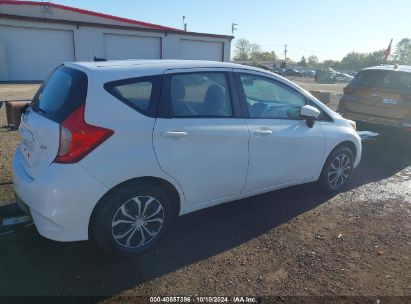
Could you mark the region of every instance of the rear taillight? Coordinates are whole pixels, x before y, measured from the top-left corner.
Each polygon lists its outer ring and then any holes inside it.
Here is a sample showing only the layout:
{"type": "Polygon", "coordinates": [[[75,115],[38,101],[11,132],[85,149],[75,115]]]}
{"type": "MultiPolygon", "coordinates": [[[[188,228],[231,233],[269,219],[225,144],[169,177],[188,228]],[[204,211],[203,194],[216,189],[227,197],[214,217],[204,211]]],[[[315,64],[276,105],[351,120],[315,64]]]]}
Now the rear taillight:
{"type": "Polygon", "coordinates": [[[352,94],[354,93],[354,89],[350,86],[348,86],[344,88],[343,91],[345,94],[352,94]]]}
{"type": "Polygon", "coordinates": [[[84,105],[82,105],[65,119],[60,126],[60,144],[58,154],[55,160],[58,163],[74,163],[79,161],[99,145],[112,135],[113,135],[114,131],[107,129],[87,124],[84,119],[84,105]]]}

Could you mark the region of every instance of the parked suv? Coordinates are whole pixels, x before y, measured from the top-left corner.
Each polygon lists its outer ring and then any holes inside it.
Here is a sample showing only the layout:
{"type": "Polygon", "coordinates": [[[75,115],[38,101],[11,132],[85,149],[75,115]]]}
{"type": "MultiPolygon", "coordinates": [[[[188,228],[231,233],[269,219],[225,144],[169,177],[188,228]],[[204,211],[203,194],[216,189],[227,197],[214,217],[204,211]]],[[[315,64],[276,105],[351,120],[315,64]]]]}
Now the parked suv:
{"type": "Polygon", "coordinates": [[[259,69],[226,63],[186,61],[110,61],[87,63],[67,63],[57,68],[39,89],[30,106],[23,115],[20,130],[22,141],[15,154],[13,162],[13,178],[19,204],[23,207],[28,206],[39,233],[47,238],[59,241],[78,241],[92,238],[109,253],[127,255],[139,253],[152,247],[171,224],[173,217],[230,201],[290,186],[319,180],[329,191],[339,191],[344,187],[361,158],[361,142],[355,131],[355,123],[347,120],[328,108],[307,92],[284,78],[259,69]]]}
{"type": "Polygon", "coordinates": [[[341,98],[338,111],[348,118],[365,123],[369,127],[370,123],[378,125],[400,128],[407,131],[411,131],[411,66],[406,66],[390,65],[388,66],[378,66],[361,70],[344,90],[344,94],[341,98]]]}

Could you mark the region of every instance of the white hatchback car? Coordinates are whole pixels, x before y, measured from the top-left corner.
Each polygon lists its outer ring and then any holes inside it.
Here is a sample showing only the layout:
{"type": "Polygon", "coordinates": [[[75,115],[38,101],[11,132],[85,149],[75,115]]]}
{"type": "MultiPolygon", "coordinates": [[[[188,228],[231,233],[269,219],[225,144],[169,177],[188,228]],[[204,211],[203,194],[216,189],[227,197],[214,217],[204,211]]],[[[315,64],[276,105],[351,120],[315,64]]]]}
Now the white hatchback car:
{"type": "Polygon", "coordinates": [[[223,203],[290,186],[319,180],[328,190],[339,191],[347,182],[360,160],[362,147],[353,122],[345,119],[328,108],[303,89],[280,76],[258,69],[227,63],[192,61],[133,61],[66,63],[57,68],[39,89],[30,106],[23,114],[20,129],[22,141],[15,154],[13,162],[13,182],[20,206],[30,212],[40,234],[50,239],[60,241],[78,241],[92,238],[109,253],[128,255],[142,252],[153,246],[170,224],[173,217],[223,203]]]}

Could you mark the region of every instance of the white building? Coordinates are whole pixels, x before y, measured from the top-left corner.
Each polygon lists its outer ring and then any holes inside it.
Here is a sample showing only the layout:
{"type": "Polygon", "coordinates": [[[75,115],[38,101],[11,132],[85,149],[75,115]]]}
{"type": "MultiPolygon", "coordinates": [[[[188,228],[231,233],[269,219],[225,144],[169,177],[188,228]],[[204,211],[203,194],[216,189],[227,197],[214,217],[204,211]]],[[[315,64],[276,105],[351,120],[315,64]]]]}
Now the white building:
{"type": "Polygon", "coordinates": [[[224,61],[230,61],[231,44],[232,36],[187,32],[172,28],[89,11],[47,2],[15,1],[0,1],[0,81],[21,81],[44,80],[53,68],[65,61],[91,61],[94,57],[110,59],[194,59],[224,61]]]}

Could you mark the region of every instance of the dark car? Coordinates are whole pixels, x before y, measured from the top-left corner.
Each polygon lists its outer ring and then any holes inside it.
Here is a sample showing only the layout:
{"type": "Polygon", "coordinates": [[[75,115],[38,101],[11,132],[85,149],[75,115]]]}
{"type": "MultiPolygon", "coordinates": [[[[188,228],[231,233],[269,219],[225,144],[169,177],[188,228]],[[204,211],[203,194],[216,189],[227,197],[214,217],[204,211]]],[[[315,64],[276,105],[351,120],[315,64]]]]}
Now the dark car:
{"type": "Polygon", "coordinates": [[[273,72],[279,75],[284,75],[284,74],[286,70],[287,69],[281,68],[275,68],[274,67],[273,72]]]}
{"type": "Polygon", "coordinates": [[[306,77],[315,77],[316,71],[312,70],[303,70],[303,76],[306,77]]]}
{"type": "Polygon", "coordinates": [[[285,76],[294,76],[303,77],[303,72],[297,69],[291,68],[287,68],[284,73],[285,76]]]}

